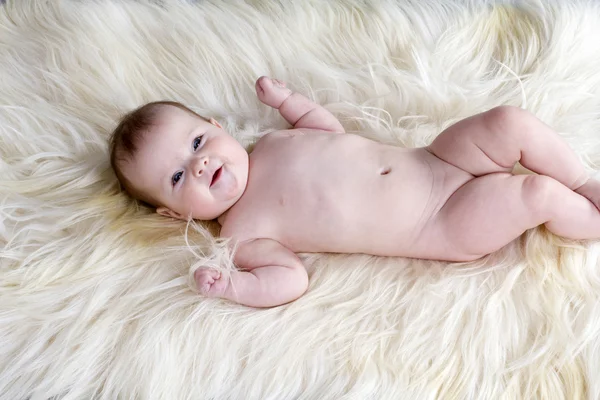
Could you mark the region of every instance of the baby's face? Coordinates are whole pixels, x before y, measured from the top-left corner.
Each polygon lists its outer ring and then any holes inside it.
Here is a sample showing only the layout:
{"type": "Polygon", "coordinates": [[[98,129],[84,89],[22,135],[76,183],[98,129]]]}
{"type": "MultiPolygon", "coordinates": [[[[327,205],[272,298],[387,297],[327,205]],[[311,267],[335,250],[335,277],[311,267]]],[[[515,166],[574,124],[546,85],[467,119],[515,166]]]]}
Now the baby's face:
{"type": "Polygon", "coordinates": [[[134,160],[124,166],[123,172],[137,188],[149,194],[161,205],[156,211],[160,214],[186,220],[189,217],[196,219],[209,220],[217,218],[235,204],[245,191],[248,175],[248,152],[215,121],[208,122],[188,112],[173,106],[166,106],[159,113],[158,122],[143,140],[134,160]]]}

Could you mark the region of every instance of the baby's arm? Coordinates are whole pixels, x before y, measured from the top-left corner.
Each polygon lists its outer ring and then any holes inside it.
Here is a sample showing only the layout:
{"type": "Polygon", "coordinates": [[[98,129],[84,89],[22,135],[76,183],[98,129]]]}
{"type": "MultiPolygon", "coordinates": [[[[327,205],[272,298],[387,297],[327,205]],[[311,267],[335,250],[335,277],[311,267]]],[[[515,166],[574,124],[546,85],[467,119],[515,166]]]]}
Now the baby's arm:
{"type": "Polygon", "coordinates": [[[232,271],[229,281],[216,270],[200,269],[195,273],[195,279],[201,293],[209,297],[219,297],[252,307],[273,307],[293,301],[302,295],[308,287],[308,275],[300,259],[291,251],[276,241],[268,239],[258,239],[247,242],[243,242],[238,248],[234,260],[240,271],[232,271]]]}
{"type": "Polygon", "coordinates": [[[301,94],[294,92],[287,88],[283,82],[263,76],[257,80],[255,87],[259,99],[265,104],[279,110],[280,114],[295,128],[304,128],[324,130],[334,132],[345,133],[344,129],[335,116],[321,106],[313,102],[301,94]]]}

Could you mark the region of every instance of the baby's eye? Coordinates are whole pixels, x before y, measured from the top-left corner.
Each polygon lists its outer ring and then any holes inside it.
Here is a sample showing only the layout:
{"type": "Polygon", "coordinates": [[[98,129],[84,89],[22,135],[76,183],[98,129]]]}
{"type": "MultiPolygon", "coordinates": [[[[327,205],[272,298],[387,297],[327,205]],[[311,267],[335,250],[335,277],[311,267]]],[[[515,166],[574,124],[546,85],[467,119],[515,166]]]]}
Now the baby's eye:
{"type": "Polygon", "coordinates": [[[195,152],[197,149],[200,145],[202,141],[202,136],[199,136],[195,138],[193,142],[193,148],[195,152]]]}
{"type": "Polygon", "coordinates": [[[176,172],[172,177],[172,185],[175,186],[181,178],[183,173],[182,171],[178,171],[180,172],[176,172]]]}

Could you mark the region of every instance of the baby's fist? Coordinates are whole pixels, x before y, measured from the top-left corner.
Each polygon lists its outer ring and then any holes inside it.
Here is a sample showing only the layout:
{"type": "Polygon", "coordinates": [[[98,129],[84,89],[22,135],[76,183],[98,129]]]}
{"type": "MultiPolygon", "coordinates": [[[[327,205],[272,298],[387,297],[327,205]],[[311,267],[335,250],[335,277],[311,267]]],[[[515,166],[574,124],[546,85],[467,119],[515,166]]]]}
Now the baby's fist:
{"type": "Polygon", "coordinates": [[[292,93],[291,89],[286,88],[285,83],[279,80],[270,78],[262,75],[256,82],[255,88],[260,101],[269,106],[278,109],[283,103],[292,93]]]}
{"type": "Polygon", "coordinates": [[[228,279],[222,276],[221,272],[217,270],[205,268],[199,268],[194,274],[194,278],[198,289],[201,294],[208,297],[222,297],[228,285],[228,279]]]}

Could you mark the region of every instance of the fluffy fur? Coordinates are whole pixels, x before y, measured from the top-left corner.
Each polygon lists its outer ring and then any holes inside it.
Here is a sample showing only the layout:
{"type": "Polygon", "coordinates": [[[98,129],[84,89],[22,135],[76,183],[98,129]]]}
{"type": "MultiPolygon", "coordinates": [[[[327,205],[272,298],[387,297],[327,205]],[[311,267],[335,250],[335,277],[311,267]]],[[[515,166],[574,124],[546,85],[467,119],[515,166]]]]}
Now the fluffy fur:
{"type": "Polygon", "coordinates": [[[600,398],[600,246],[596,243],[565,242],[538,228],[499,252],[478,262],[460,265],[357,255],[305,255],[311,281],[308,293],[292,304],[262,311],[199,297],[188,285],[188,271],[199,264],[231,268],[226,248],[209,234],[215,226],[190,226],[186,244],[185,224],[167,220],[134,204],[120,194],[108,164],[107,138],[119,115],[144,102],[166,98],[184,102],[203,115],[213,116],[248,146],[268,128],[285,126],[284,120],[257,101],[252,84],[259,75],[269,74],[316,99],[339,116],[347,130],[401,146],[425,146],[445,127],[459,119],[501,104],[522,105],[559,130],[591,169],[600,168],[600,8],[595,1],[492,2],[488,1],[271,1],[73,1],[9,0],[0,9],[0,394],[2,399],[260,399],[479,399],[496,398],[591,399],[600,398]]]}

